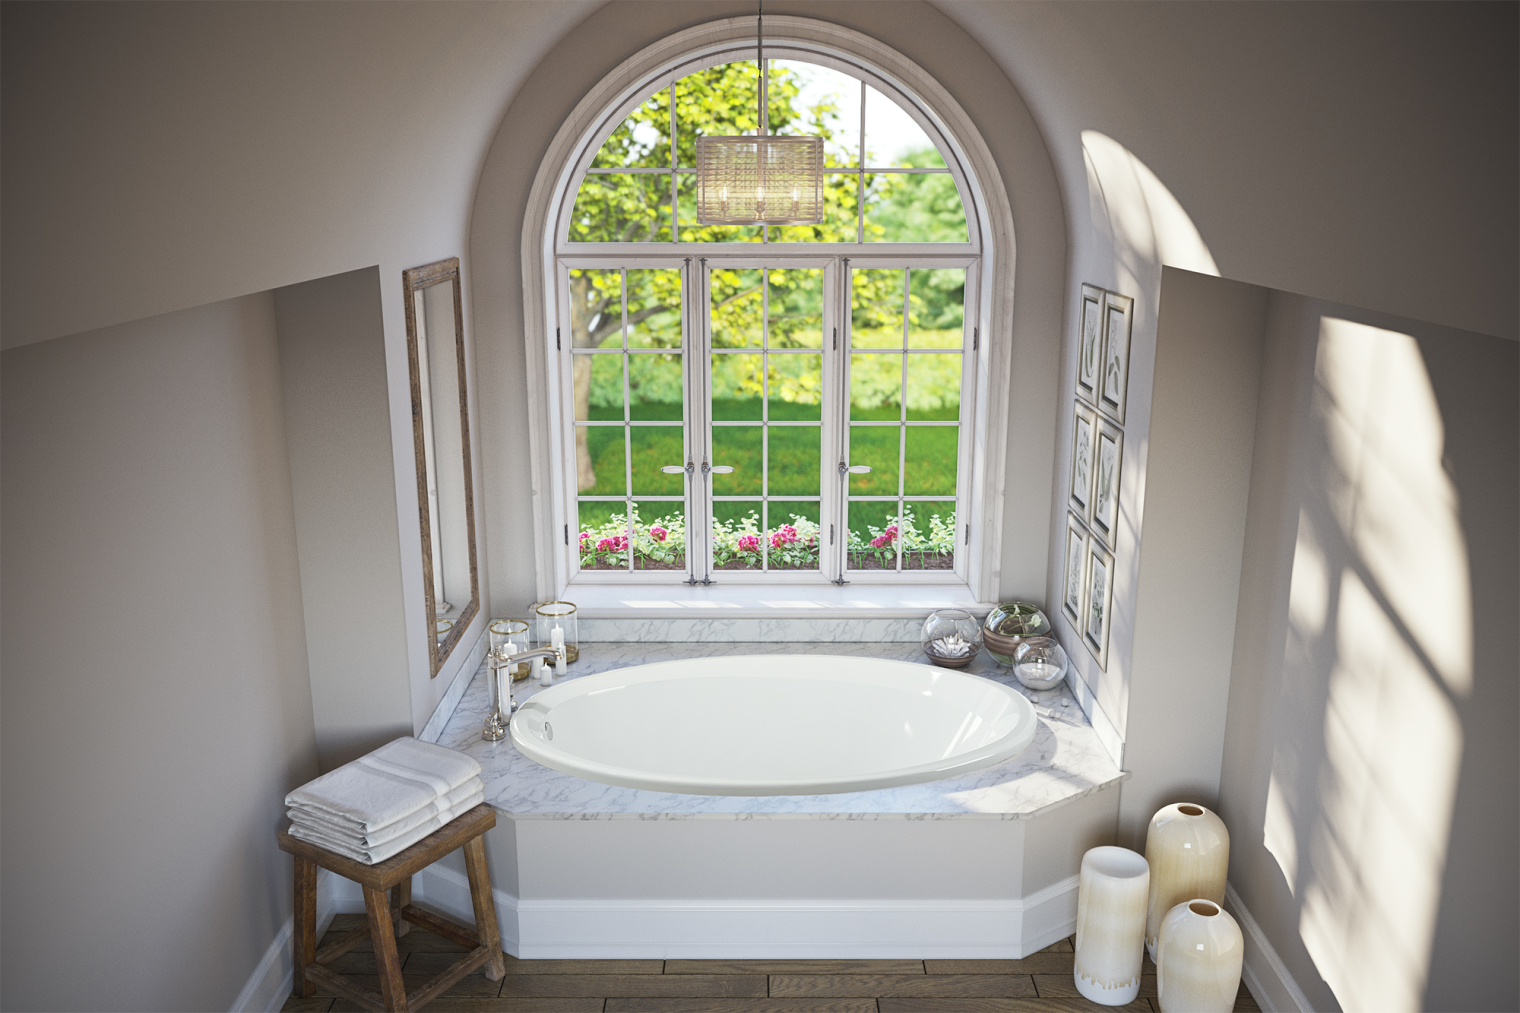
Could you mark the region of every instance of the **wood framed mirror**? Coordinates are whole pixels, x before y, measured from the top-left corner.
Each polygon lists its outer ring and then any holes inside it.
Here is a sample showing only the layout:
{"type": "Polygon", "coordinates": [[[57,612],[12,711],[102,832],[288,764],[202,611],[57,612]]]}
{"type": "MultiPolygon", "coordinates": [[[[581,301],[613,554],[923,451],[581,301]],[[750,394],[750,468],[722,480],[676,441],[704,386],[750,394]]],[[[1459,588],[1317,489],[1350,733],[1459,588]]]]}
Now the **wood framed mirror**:
{"type": "Polygon", "coordinates": [[[470,437],[459,259],[452,258],[403,272],[425,600],[431,677],[436,677],[479,609],[479,598],[470,437]]]}

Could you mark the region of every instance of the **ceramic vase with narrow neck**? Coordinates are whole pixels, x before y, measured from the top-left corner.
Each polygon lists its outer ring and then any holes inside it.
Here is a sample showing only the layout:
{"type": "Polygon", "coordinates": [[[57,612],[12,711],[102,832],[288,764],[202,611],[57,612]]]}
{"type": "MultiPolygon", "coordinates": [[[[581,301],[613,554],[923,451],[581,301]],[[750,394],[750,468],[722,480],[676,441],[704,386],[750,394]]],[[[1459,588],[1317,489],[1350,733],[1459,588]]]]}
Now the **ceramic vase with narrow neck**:
{"type": "Polygon", "coordinates": [[[1146,948],[1156,961],[1158,935],[1162,918],[1179,903],[1200,897],[1221,905],[1224,899],[1229,851],[1229,834],[1222,820],[1206,808],[1189,802],[1164,806],[1155,814],[1148,829],[1145,854],[1150,871],[1145,937],[1146,948]]]}
{"type": "Polygon", "coordinates": [[[1123,1005],[1134,1001],[1139,992],[1149,869],[1142,855],[1124,848],[1105,846],[1088,850],[1083,857],[1080,871],[1074,967],[1074,985],[1088,1000],[1105,1005],[1123,1005]]]}
{"type": "Polygon", "coordinates": [[[1229,1013],[1234,1007],[1240,983],[1243,960],[1243,938],[1236,921],[1215,902],[1199,898],[1175,905],[1163,918],[1160,926],[1156,958],[1158,1001],[1162,1013],[1229,1013]]]}

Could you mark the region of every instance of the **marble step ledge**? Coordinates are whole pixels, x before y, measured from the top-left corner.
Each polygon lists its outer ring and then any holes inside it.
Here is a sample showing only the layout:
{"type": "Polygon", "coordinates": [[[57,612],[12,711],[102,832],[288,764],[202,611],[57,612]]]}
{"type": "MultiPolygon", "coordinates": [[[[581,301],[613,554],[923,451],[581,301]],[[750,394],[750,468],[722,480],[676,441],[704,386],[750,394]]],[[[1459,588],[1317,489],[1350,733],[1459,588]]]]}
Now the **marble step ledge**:
{"type": "Polygon", "coordinates": [[[705,642],[746,643],[918,643],[925,618],[847,618],[829,617],[807,618],[722,618],[705,616],[688,618],[620,618],[584,617],[579,620],[579,640],[584,643],[701,643],[705,642]]]}

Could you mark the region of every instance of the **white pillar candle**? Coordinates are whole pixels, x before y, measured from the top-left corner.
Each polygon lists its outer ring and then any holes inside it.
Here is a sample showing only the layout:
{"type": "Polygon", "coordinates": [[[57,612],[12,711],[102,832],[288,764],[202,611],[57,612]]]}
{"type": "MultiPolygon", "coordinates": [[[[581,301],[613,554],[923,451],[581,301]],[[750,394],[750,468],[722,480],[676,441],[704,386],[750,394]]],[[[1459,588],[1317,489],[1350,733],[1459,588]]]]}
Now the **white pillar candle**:
{"type": "Polygon", "coordinates": [[[1091,1001],[1105,1005],[1122,1005],[1132,1002],[1138,995],[1144,947],[1145,916],[1149,882],[1149,868],[1143,856],[1122,847],[1102,846],[1085,852],[1080,869],[1074,969],[1074,982],[1079,992],[1091,1001]]]}
{"type": "Polygon", "coordinates": [[[557,650],[563,648],[564,644],[564,634],[561,626],[555,625],[551,632],[551,646],[557,650]]]}
{"type": "Polygon", "coordinates": [[[560,653],[558,657],[555,659],[554,670],[556,676],[562,676],[566,674],[567,668],[567,664],[565,658],[565,652],[562,644],[558,649],[560,653]]]}
{"type": "Polygon", "coordinates": [[[1157,960],[1157,943],[1161,920],[1179,903],[1198,898],[1208,899],[1217,905],[1224,901],[1229,850],[1229,833],[1222,820],[1204,807],[1189,802],[1164,806],[1156,813],[1148,828],[1145,855],[1151,871],[1146,924],[1146,946],[1153,960],[1157,960]]]}
{"type": "Polygon", "coordinates": [[[1163,916],[1159,931],[1157,951],[1157,979],[1158,1003],[1163,1013],[1226,1013],[1234,1008],[1241,978],[1243,959],[1243,936],[1235,920],[1218,905],[1207,899],[1198,898],[1178,904],[1163,916]]]}
{"type": "Polygon", "coordinates": [[[542,657],[535,657],[533,660],[533,672],[537,677],[540,685],[545,686],[551,685],[553,676],[553,670],[546,666],[542,657]]]}

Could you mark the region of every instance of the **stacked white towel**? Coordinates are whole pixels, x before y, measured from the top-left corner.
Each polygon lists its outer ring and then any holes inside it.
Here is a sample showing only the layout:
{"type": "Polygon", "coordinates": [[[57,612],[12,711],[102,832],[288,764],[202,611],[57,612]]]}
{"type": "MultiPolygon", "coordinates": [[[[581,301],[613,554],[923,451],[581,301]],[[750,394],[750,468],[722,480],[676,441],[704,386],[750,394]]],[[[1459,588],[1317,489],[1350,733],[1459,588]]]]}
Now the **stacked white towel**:
{"type": "Polygon", "coordinates": [[[484,801],[480,764],[465,754],[411,737],[402,737],[287,794],[288,816],[292,822],[291,835],[367,864],[379,863],[403,850],[484,801]]]}

